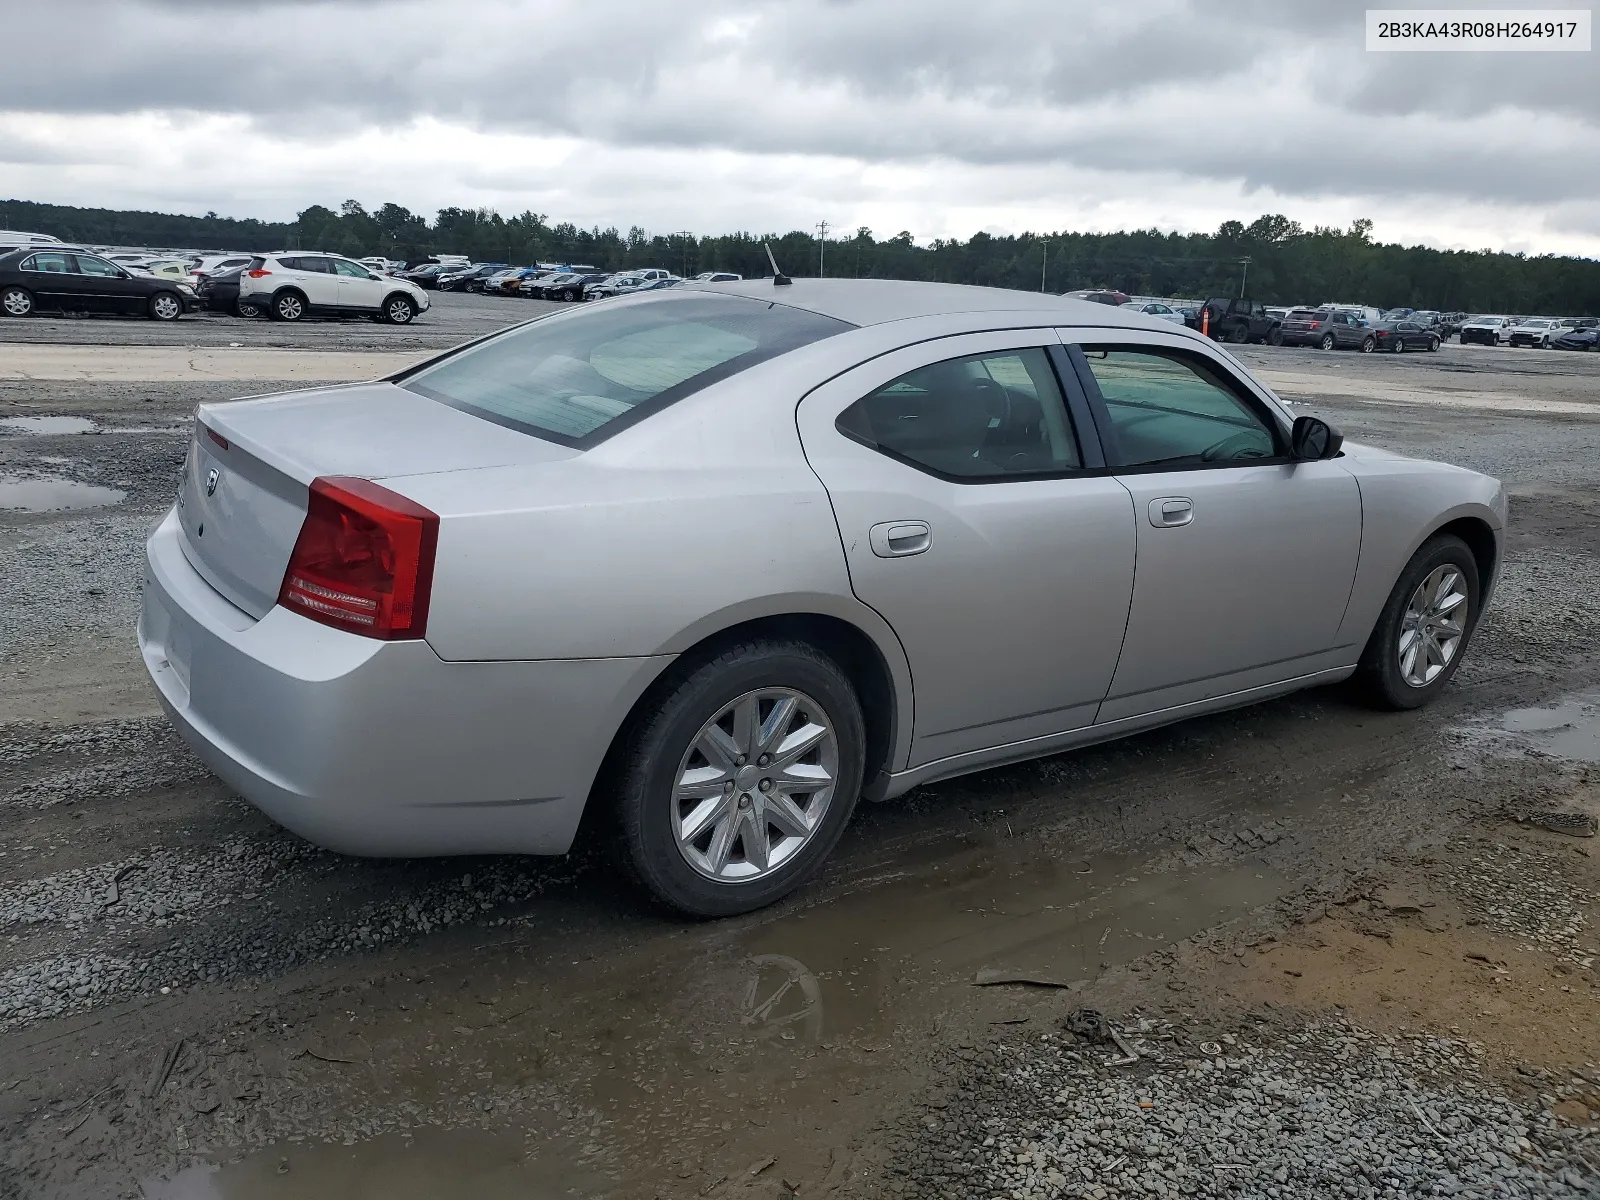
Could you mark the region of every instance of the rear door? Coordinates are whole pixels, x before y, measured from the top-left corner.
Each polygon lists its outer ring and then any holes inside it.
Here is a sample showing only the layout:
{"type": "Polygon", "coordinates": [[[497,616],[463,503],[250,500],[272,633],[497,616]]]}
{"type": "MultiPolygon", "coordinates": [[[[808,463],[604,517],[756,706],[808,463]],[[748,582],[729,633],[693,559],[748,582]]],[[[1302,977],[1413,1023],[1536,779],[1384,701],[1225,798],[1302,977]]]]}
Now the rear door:
{"type": "Polygon", "coordinates": [[[1095,444],[1079,445],[1053,362],[1061,350],[1053,331],[1035,329],[954,336],[898,350],[845,373],[807,395],[798,408],[799,429],[807,457],[828,491],[843,540],[853,590],[890,622],[908,654],[915,690],[911,766],[1091,725],[1116,667],[1133,582],[1134,516],[1127,488],[1098,471],[1095,444]]]}
{"type": "Polygon", "coordinates": [[[1063,337],[1081,340],[1074,356],[1099,428],[1108,464],[1131,495],[1137,536],[1137,571],[1122,654],[1098,720],[1111,721],[1230,694],[1355,661],[1360,647],[1338,647],[1337,636],[1354,578],[1361,533],[1361,508],[1357,482],[1337,461],[1293,462],[1286,455],[1286,430],[1265,402],[1222,360],[1184,338],[1094,330],[1063,330],[1063,337]]]}
{"type": "Polygon", "coordinates": [[[77,275],[73,255],[61,252],[39,252],[23,260],[21,267],[23,282],[35,296],[40,307],[67,310],[82,310],[85,306],[85,299],[80,285],[82,281],[77,275]]]}
{"type": "Polygon", "coordinates": [[[339,289],[338,278],[334,271],[331,258],[311,255],[279,259],[293,271],[292,283],[303,291],[310,305],[321,310],[329,310],[339,307],[339,289]]]}

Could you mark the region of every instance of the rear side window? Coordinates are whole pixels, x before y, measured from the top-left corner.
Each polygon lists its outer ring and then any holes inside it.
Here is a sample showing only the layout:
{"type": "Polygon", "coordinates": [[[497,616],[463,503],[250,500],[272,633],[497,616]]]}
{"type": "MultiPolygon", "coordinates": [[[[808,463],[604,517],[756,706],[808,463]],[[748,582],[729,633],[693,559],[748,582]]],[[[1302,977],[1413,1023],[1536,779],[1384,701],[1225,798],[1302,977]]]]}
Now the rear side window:
{"type": "Polygon", "coordinates": [[[884,453],[940,476],[969,481],[1055,473],[1081,468],[1081,461],[1059,387],[1044,350],[1035,348],[983,354],[947,360],[913,370],[856,402],[837,419],[837,428],[846,435],[884,453]]]}
{"type": "Polygon", "coordinates": [[[403,377],[404,386],[440,402],[506,426],[582,449],[698,390],[793,349],[854,327],[845,322],[771,302],[737,297],[699,296],[651,303],[603,305],[522,325],[403,377]]]}
{"type": "Polygon", "coordinates": [[[1265,419],[1236,392],[1219,369],[1199,356],[1164,350],[1084,347],[1085,358],[1103,399],[1110,426],[1108,457],[1118,467],[1175,469],[1263,460],[1277,455],[1276,441],[1265,419]]]}

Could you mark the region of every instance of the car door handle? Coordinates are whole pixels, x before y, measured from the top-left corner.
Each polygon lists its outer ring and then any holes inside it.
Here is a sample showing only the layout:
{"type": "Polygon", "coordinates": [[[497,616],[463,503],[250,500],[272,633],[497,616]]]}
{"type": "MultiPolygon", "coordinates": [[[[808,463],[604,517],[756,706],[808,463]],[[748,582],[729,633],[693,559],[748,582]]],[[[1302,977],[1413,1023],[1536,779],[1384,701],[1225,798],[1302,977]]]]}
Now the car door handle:
{"type": "Polygon", "coordinates": [[[1185,526],[1193,521],[1194,513],[1192,500],[1186,497],[1159,497],[1150,502],[1148,510],[1150,523],[1157,527],[1176,527],[1185,526]]]}
{"type": "Polygon", "coordinates": [[[931,529],[926,521],[896,521],[876,524],[869,530],[869,543],[874,554],[884,558],[914,555],[927,551],[931,545],[931,529]]]}

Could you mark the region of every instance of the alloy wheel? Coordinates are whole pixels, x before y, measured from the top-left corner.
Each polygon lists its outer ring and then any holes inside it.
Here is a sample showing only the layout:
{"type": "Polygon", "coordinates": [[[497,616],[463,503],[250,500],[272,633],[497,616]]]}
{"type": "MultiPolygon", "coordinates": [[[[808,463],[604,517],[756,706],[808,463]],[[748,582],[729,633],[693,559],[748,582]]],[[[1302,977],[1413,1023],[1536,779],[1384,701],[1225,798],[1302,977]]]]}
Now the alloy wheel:
{"type": "Polygon", "coordinates": [[[1468,595],[1464,577],[1457,567],[1447,563],[1436,568],[1415,589],[1406,607],[1397,646],[1401,676],[1410,687],[1425,688],[1452,662],[1459,650],[1465,630],[1463,621],[1468,595]]]}
{"type": "Polygon", "coordinates": [[[171,320],[178,316],[181,310],[181,305],[175,298],[169,295],[158,295],[152,303],[153,310],[158,319],[165,320],[171,320]]]}
{"type": "Polygon", "coordinates": [[[814,837],[833,799],[839,770],[839,738],[829,718],[817,703],[802,693],[788,688],[764,688],[739,695],[702,726],[680,762],[672,799],[672,830],[678,850],[696,873],[721,883],[748,883],[776,872],[814,837]]]}
{"type": "Polygon", "coordinates": [[[276,303],[276,310],[279,316],[286,320],[298,320],[304,313],[304,306],[297,296],[287,295],[279,299],[276,303]]]}
{"type": "Polygon", "coordinates": [[[8,315],[16,317],[27,316],[33,309],[32,297],[26,292],[20,289],[13,289],[5,293],[3,300],[4,308],[8,315]]]}
{"type": "Polygon", "coordinates": [[[408,301],[401,299],[396,299],[390,303],[387,314],[390,321],[397,324],[405,324],[411,320],[413,313],[412,307],[408,301]]]}

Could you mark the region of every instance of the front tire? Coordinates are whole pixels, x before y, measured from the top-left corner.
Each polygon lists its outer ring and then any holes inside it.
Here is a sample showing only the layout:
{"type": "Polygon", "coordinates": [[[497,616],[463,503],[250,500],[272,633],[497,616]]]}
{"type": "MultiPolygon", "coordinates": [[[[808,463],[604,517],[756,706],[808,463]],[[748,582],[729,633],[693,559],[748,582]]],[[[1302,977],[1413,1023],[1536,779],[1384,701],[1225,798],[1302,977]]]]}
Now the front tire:
{"type": "Polygon", "coordinates": [[[183,313],[183,304],[181,299],[169,292],[159,292],[150,298],[148,306],[148,317],[159,322],[169,322],[177,320],[183,313]]]}
{"type": "Polygon", "coordinates": [[[1404,352],[1405,346],[1403,337],[1396,336],[1392,349],[1392,353],[1399,354],[1404,352]]]}
{"type": "Polygon", "coordinates": [[[1429,340],[1428,349],[1431,352],[1436,352],[1439,350],[1441,343],[1439,338],[1434,337],[1429,340]]]}
{"type": "Polygon", "coordinates": [[[1267,344],[1274,346],[1281,346],[1283,343],[1283,337],[1281,327],[1276,327],[1271,330],[1266,339],[1267,344]]]}
{"type": "Polygon", "coordinates": [[[1459,538],[1445,533],[1426,542],[1408,563],[1393,588],[1360,660],[1356,679],[1366,699],[1376,707],[1400,710],[1419,708],[1433,700],[1457,670],[1474,629],[1479,609],[1480,584],[1476,561],[1467,545],[1459,538]]]}
{"type": "Polygon", "coordinates": [[[707,661],[669,677],[620,733],[609,769],[610,808],[617,836],[613,848],[621,867],[657,901],[681,913],[702,918],[729,916],[769,905],[809,880],[837,843],[857,802],[864,768],[864,722],[856,692],[839,666],[809,644],[797,641],[757,640],[734,645],[707,661]]]}
{"type": "Polygon", "coordinates": [[[0,309],[6,316],[19,318],[33,315],[35,308],[35,301],[31,292],[19,286],[5,288],[0,294],[0,309]]]}
{"type": "Polygon", "coordinates": [[[416,314],[416,307],[409,298],[404,296],[392,296],[384,302],[383,317],[387,323],[399,325],[409,324],[416,314]]]}
{"type": "Polygon", "coordinates": [[[235,316],[248,319],[258,317],[261,311],[258,307],[254,305],[236,301],[234,307],[235,316]]]}

